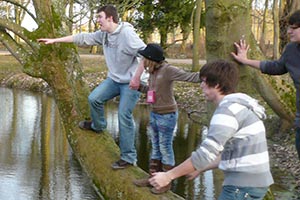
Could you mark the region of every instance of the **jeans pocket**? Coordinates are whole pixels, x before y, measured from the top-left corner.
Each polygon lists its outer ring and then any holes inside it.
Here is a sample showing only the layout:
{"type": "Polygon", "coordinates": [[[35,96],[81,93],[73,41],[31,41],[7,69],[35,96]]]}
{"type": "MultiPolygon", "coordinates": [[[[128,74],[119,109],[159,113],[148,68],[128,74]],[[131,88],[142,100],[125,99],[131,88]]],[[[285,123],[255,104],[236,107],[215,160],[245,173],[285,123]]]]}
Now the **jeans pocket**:
{"type": "Polygon", "coordinates": [[[262,200],[264,197],[266,193],[268,188],[247,188],[247,191],[244,191],[243,197],[244,195],[244,200],[262,200]]]}

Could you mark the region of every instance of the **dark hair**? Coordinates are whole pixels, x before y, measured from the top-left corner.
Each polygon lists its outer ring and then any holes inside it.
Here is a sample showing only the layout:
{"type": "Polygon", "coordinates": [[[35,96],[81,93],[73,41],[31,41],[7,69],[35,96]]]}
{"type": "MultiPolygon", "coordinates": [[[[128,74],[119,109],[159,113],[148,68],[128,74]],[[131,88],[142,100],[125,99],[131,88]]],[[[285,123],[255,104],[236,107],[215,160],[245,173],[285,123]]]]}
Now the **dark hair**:
{"type": "Polygon", "coordinates": [[[97,14],[101,12],[104,12],[106,14],[106,18],[111,17],[113,18],[113,22],[116,23],[120,22],[119,21],[118,12],[115,6],[111,5],[105,5],[107,6],[103,6],[97,9],[97,14]]]}
{"type": "Polygon", "coordinates": [[[210,87],[214,87],[218,85],[218,87],[220,91],[223,95],[228,95],[226,94],[234,93],[238,83],[239,77],[239,72],[236,64],[235,63],[223,60],[216,60],[206,64],[200,69],[200,73],[199,75],[200,79],[206,78],[205,79],[206,84],[210,87]]]}
{"type": "Polygon", "coordinates": [[[289,25],[293,25],[300,26],[300,10],[298,10],[293,13],[292,14],[289,18],[288,23],[289,25]]]}

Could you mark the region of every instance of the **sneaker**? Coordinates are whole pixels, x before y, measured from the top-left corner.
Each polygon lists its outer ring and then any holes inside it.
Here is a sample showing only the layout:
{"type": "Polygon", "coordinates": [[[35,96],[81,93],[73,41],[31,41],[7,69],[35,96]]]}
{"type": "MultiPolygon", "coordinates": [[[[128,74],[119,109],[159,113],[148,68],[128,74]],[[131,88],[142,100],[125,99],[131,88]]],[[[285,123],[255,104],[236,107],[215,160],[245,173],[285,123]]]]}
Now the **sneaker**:
{"type": "Polygon", "coordinates": [[[103,131],[101,130],[99,131],[95,130],[91,127],[92,123],[92,121],[83,120],[85,121],[80,121],[79,124],[78,124],[81,129],[86,130],[90,130],[97,133],[101,133],[103,131]]]}
{"type": "Polygon", "coordinates": [[[111,165],[112,168],[116,170],[118,169],[122,169],[126,168],[130,166],[133,166],[133,164],[127,162],[121,159],[117,161],[111,165]]]}

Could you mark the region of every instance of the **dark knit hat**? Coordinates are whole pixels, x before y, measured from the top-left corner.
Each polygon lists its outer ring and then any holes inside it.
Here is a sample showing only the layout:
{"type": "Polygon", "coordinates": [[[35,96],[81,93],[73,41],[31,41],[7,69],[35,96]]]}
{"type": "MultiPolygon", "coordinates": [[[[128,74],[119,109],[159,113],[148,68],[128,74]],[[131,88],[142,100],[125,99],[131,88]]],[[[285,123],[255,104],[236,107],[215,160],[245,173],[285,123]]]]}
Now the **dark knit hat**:
{"type": "Polygon", "coordinates": [[[151,43],[149,44],[148,44],[144,50],[140,50],[137,52],[146,58],[153,61],[160,62],[166,59],[165,58],[163,55],[163,51],[162,47],[156,44],[152,43],[151,43]]]}

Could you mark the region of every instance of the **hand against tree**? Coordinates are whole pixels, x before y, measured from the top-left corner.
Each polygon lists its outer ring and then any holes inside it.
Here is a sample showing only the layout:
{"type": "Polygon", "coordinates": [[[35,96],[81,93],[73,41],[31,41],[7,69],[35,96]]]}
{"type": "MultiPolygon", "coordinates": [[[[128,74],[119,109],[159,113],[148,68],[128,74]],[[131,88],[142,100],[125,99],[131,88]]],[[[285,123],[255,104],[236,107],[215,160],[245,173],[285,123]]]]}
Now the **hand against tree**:
{"type": "Polygon", "coordinates": [[[234,58],[235,59],[239,62],[245,64],[247,60],[247,54],[249,47],[249,45],[247,45],[245,40],[241,38],[240,43],[236,43],[236,41],[234,44],[236,48],[237,52],[236,53],[232,52],[231,54],[234,58]]]}
{"type": "Polygon", "coordinates": [[[41,38],[36,40],[40,43],[49,44],[54,44],[55,43],[55,39],[47,38],[41,38]]]}

